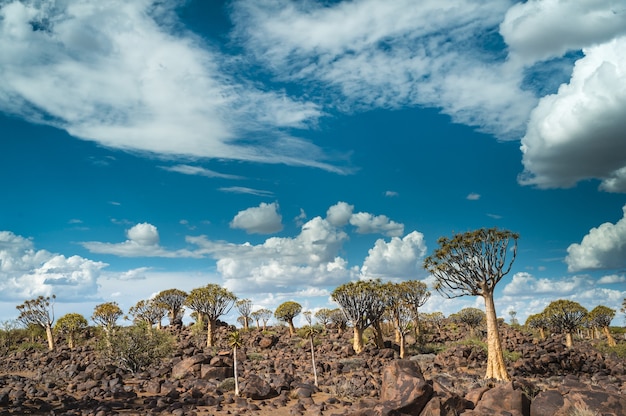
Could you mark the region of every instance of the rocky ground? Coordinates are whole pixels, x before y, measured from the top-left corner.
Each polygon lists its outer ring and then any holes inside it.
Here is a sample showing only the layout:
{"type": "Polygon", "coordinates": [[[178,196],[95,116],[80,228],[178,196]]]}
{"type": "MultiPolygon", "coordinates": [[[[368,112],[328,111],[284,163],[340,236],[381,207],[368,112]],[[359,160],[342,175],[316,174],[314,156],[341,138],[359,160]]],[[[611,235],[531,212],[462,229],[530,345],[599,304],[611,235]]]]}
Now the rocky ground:
{"type": "Polygon", "coordinates": [[[445,345],[445,349],[437,354],[410,349],[411,356],[399,361],[396,347],[387,341],[388,348],[377,349],[369,345],[365,352],[356,356],[350,345],[351,334],[332,330],[317,337],[316,354],[319,387],[315,387],[308,342],[296,336],[290,338],[285,328],[274,328],[268,333],[251,330],[242,334],[244,346],[238,353],[239,397],[234,394],[233,361],[232,350],[225,344],[226,328],[220,328],[218,347],[203,347],[201,338],[186,327],[177,333],[178,344],[173,356],[142,372],[134,374],[107,363],[89,340],[72,350],[60,345],[57,351],[23,350],[4,356],[0,365],[0,415],[227,415],[247,414],[262,415],[419,415],[423,416],[482,415],[559,416],[626,415],[626,364],[624,359],[603,355],[588,342],[579,341],[573,349],[565,349],[562,338],[554,337],[542,342],[508,327],[503,330],[504,348],[514,353],[508,365],[513,382],[495,383],[483,379],[486,354],[480,346],[465,342],[458,342],[459,334],[438,334],[429,336],[428,345],[445,345]]]}

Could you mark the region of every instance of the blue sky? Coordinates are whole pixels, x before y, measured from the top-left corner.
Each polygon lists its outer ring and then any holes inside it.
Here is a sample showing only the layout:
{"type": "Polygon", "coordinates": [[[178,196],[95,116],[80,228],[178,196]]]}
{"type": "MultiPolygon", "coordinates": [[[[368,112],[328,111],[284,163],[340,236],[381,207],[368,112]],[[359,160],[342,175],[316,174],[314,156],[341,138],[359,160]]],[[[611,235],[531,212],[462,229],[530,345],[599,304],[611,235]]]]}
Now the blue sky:
{"type": "MultiPolygon", "coordinates": [[[[517,261],[496,290],[496,306],[500,317],[515,309],[521,321],[556,299],[574,299],[590,309],[600,304],[618,309],[626,295],[626,10],[620,1],[419,1],[290,1],[286,0],[188,1],[0,1],[0,173],[4,179],[0,207],[0,321],[16,318],[16,305],[38,295],[57,294],[56,316],[75,311],[89,317],[97,303],[116,300],[124,310],[169,287],[188,290],[210,283],[222,284],[260,309],[296,299],[307,309],[334,307],[328,296],[336,286],[351,280],[368,278],[432,280],[420,266],[440,237],[488,226],[520,233],[517,261]]],[[[468,306],[482,306],[482,298],[445,299],[435,293],[422,310],[452,313],[468,306]]]]}

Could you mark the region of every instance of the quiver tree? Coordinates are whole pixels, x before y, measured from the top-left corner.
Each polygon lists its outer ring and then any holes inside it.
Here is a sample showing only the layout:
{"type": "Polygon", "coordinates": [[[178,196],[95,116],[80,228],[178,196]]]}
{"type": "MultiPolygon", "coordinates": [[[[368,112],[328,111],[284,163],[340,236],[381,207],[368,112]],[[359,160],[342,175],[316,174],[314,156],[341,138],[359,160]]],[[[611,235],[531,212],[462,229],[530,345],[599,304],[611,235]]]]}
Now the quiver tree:
{"type": "Polygon", "coordinates": [[[422,321],[430,327],[437,330],[437,331],[441,331],[446,319],[442,312],[436,311],[438,312],[427,313],[421,314],[422,321]]]}
{"type": "Polygon", "coordinates": [[[184,313],[184,305],[187,297],[187,293],[178,289],[170,289],[159,292],[153,299],[156,304],[166,309],[167,311],[170,326],[181,326],[184,313]]]}
{"type": "Polygon", "coordinates": [[[468,295],[483,297],[485,304],[488,352],[487,367],[485,378],[493,378],[499,380],[511,380],[505,365],[501,339],[498,330],[497,317],[493,298],[496,285],[511,269],[517,253],[517,242],[519,235],[510,231],[493,228],[489,229],[483,229],[457,234],[451,238],[441,237],[438,241],[438,247],[435,252],[424,260],[424,267],[436,278],[435,289],[444,296],[451,298],[468,295]]]}
{"type": "Polygon", "coordinates": [[[52,325],[54,322],[54,301],[57,296],[53,295],[48,297],[40,296],[35,299],[25,301],[23,304],[16,306],[19,312],[17,320],[26,326],[33,325],[37,326],[45,330],[48,344],[48,348],[51,352],[55,349],[55,345],[52,330],[52,325]]]}
{"type": "Polygon", "coordinates": [[[549,304],[542,313],[545,315],[548,320],[550,327],[554,329],[557,332],[565,333],[566,337],[566,346],[570,349],[573,345],[573,334],[581,325],[586,318],[588,313],[586,309],[583,306],[576,302],[568,300],[557,300],[549,304]]]}
{"type": "Polygon", "coordinates": [[[616,311],[610,308],[603,305],[596,306],[589,314],[588,318],[594,327],[602,330],[607,339],[607,344],[612,347],[616,346],[616,342],[610,332],[609,326],[615,315],[616,311]]]}
{"type": "Polygon", "coordinates": [[[116,302],[109,302],[100,304],[95,307],[91,319],[105,331],[105,341],[109,350],[111,349],[111,336],[118,320],[124,313],[116,302]]]}
{"type": "Polygon", "coordinates": [[[414,318],[414,324],[415,334],[418,335],[420,330],[419,313],[419,309],[427,302],[431,295],[426,284],[423,282],[415,280],[411,280],[400,283],[403,296],[408,307],[412,310],[414,318]]]}
{"type": "Polygon", "coordinates": [[[335,308],[330,310],[330,321],[332,326],[337,329],[342,333],[346,330],[348,321],[348,319],[344,313],[340,308],[335,308]]]}
{"type": "Polygon", "coordinates": [[[383,294],[383,284],[378,280],[361,281],[350,282],[337,287],[332,293],[331,297],[340,307],[348,321],[352,323],[354,333],[353,342],[353,348],[357,354],[361,353],[364,349],[363,336],[363,332],[373,323],[380,320],[385,310],[386,304],[383,294]]]}
{"type": "Polygon", "coordinates": [[[303,314],[308,325],[303,328],[303,335],[309,339],[310,345],[312,365],[313,372],[314,378],[314,385],[319,388],[318,379],[315,359],[314,346],[314,337],[319,333],[319,329],[313,326],[312,321],[311,312],[306,310],[303,314]]]}
{"type": "Polygon", "coordinates": [[[324,329],[332,322],[332,310],[328,308],[322,308],[317,311],[316,311],[314,315],[316,319],[324,329]]]}
{"type": "Polygon", "coordinates": [[[267,322],[272,318],[273,314],[271,310],[264,308],[258,310],[251,313],[251,317],[256,321],[257,328],[260,330],[267,331],[267,322]],[[260,325],[260,321],[262,321],[262,326],[260,325]]]}
{"type": "Polygon", "coordinates": [[[229,345],[233,348],[234,377],[235,389],[235,395],[239,396],[238,370],[237,349],[242,347],[243,343],[239,331],[234,331],[229,333],[228,341],[229,345]]]}
{"type": "Polygon", "coordinates": [[[243,321],[243,326],[244,330],[249,330],[249,321],[251,317],[252,301],[248,299],[243,299],[236,301],[235,306],[237,310],[238,310],[243,321]]]}
{"type": "Polygon", "coordinates": [[[69,313],[59,318],[53,329],[59,334],[65,335],[68,346],[70,349],[74,349],[76,338],[88,328],[88,321],[81,314],[75,313],[69,313]]]}
{"type": "Polygon", "coordinates": [[[149,300],[141,300],[137,302],[137,304],[129,309],[129,314],[132,316],[135,323],[144,323],[151,327],[151,326],[156,324],[158,330],[161,326],[161,321],[168,311],[163,305],[151,299],[149,300]]]}
{"type": "Polygon", "coordinates": [[[186,298],[185,305],[197,312],[199,316],[203,316],[207,318],[208,323],[207,328],[207,347],[213,347],[215,340],[215,336],[216,324],[219,317],[228,313],[236,300],[236,296],[226,289],[216,284],[209,284],[203,287],[193,289],[186,298]]]}
{"type": "Polygon", "coordinates": [[[302,307],[300,304],[294,301],[286,301],[277,307],[274,313],[274,317],[279,321],[287,323],[289,328],[289,333],[292,337],[295,333],[295,329],[294,325],[293,320],[296,316],[300,314],[302,307]]]}
{"type": "Polygon", "coordinates": [[[469,307],[461,310],[453,316],[455,320],[466,325],[470,330],[470,337],[476,336],[476,329],[485,322],[486,316],[484,312],[477,308],[469,307]]]}
{"type": "Polygon", "coordinates": [[[394,326],[396,335],[396,342],[398,342],[400,349],[399,355],[401,359],[405,358],[406,342],[406,336],[410,330],[412,325],[416,321],[415,314],[417,313],[406,297],[406,293],[402,284],[387,283],[386,286],[387,307],[386,312],[394,326]]]}
{"type": "Polygon", "coordinates": [[[537,314],[529,315],[525,323],[525,326],[539,331],[540,337],[543,341],[546,337],[546,333],[545,332],[549,325],[549,321],[547,317],[542,313],[537,314]]]}

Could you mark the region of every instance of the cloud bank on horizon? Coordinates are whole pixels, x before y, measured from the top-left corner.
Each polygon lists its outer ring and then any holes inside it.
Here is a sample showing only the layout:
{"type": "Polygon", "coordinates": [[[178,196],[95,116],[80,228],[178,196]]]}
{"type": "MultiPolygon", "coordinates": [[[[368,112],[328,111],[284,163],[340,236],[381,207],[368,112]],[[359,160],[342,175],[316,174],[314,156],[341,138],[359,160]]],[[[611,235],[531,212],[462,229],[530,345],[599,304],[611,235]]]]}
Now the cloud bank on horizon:
{"type": "MultiPolygon", "coordinates": [[[[509,0],[470,1],[423,0],[417,8],[413,0],[362,0],[329,4],[283,0],[233,0],[227,8],[233,25],[228,38],[241,57],[182,27],[175,13],[180,1],[0,0],[0,111],[31,122],[54,126],[77,138],[108,147],[162,158],[162,169],[181,174],[234,180],[242,178],[194,166],[197,159],[220,159],[310,167],[347,175],[354,169],[346,156],[303,137],[333,114],[353,114],[374,109],[435,108],[458,122],[507,141],[520,139],[520,184],[544,189],[572,187],[582,181],[597,180],[601,191],[626,194],[626,7],[617,0],[531,0],[520,4],[509,0]],[[266,84],[245,77],[252,69],[267,76],[266,84]]],[[[130,226],[121,242],[86,241],[80,244],[92,253],[123,257],[214,259],[215,273],[229,289],[241,293],[266,293],[267,303],[291,295],[329,296],[327,288],[350,279],[381,277],[404,279],[425,276],[421,266],[426,250],[423,234],[380,214],[357,212],[348,202],[337,202],[324,215],[306,219],[304,213],[299,234],[293,237],[269,237],[259,244],[218,242],[201,235],[185,235],[185,249],[164,248],[156,226],[144,221],[130,226]],[[350,264],[341,250],[351,235],[381,235],[360,264],[350,264]]],[[[4,231],[0,233],[0,290],[3,301],[53,293],[70,299],[99,298],[113,291],[114,281],[139,282],[148,275],[165,280],[164,274],[146,268],[107,273],[107,263],[37,250],[29,238],[4,231]]],[[[625,269],[626,211],[624,219],[595,227],[578,243],[571,244],[565,259],[570,272],[625,269]]],[[[550,282],[519,272],[502,292],[521,307],[529,288],[548,295],[565,286],[573,297],[602,291],[602,298],[617,300],[624,292],[593,287],[584,274],[550,282]]],[[[278,201],[234,212],[230,227],[257,236],[271,235],[285,228],[278,201]]],[[[274,197],[270,191],[236,186],[220,188],[224,192],[274,197]]],[[[625,277],[608,273],[597,284],[621,282],[625,277]]],[[[482,194],[471,192],[466,200],[478,201],[482,194]]]]}

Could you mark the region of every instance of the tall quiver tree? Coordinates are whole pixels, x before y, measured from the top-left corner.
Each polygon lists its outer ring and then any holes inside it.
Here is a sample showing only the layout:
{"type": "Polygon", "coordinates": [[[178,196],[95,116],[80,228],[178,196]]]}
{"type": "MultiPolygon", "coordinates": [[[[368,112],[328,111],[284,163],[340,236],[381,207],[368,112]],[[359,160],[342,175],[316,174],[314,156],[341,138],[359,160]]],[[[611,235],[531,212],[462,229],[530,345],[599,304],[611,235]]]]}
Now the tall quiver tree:
{"type": "Polygon", "coordinates": [[[240,315],[243,319],[243,326],[244,330],[249,330],[249,322],[251,317],[252,301],[248,299],[241,299],[236,301],[235,306],[238,311],[239,311],[240,315]]]}
{"type": "Polygon", "coordinates": [[[353,342],[353,348],[357,354],[361,353],[364,349],[363,332],[374,322],[381,319],[386,308],[386,301],[383,295],[383,284],[378,280],[349,282],[338,287],[332,292],[331,297],[340,307],[348,321],[352,323],[354,333],[353,342]]]}
{"type": "Polygon", "coordinates": [[[54,322],[54,301],[57,296],[53,295],[48,297],[40,296],[35,299],[25,301],[23,304],[16,306],[19,312],[18,321],[23,323],[26,326],[31,325],[35,325],[45,329],[48,345],[48,349],[51,351],[55,350],[55,345],[52,330],[52,325],[54,322]]]}
{"type": "Polygon", "coordinates": [[[610,332],[609,326],[615,315],[616,311],[610,308],[603,305],[596,306],[590,313],[588,317],[594,327],[600,328],[606,337],[607,339],[607,344],[612,347],[616,346],[616,342],[610,332]]]}
{"type": "Polygon", "coordinates": [[[169,326],[182,326],[182,319],[184,312],[184,305],[188,295],[186,292],[178,289],[169,289],[160,292],[153,298],[154,302],[168,310],[169,326]]]}
{"type": "Polygon", "coordinates": [[[152,299],[147,300],[139,300],[134,306],[129,309],[128,313],[132,316],[135,323],[144,323],[151,327],[156,324],[158,329],[160,329],[162,320],[168,310],[161,304],[156,302],[152,299]]]}
{"type": "Polygon", "coordinates": [[[415,335],[419,335],[420,331],[419,313],[419,309],[427,302],[431,295],[427,285],[423,282],[415,280],[410,280],[401,283],[402,293],[408,307],[412,310],[414,318],[414,323],[415,335]]]}
{"type": "Polygon", "coordinates": [[[105,333],[105,341],[108,349],[111,350],[112,346],[111,341],[112,334],[117,324],[117,320],[123,315],[123,311],[116,302],[105,302],[107,303],[100,304],[95,307],[91,318],[96,324],[102,328],[105,333]]]}
{"type": "Polygon", "coordinates": [[[82,332],[86,330],[88,326],[88,322],[81,314],[75,313],[69,313],[59,318],[54,328],[55,332],[66,335],[67,344],[70,349],[74,348],[76,339],[82,332]]]}
{"type": "Polygon", "coordinates": [[[208,321],[207,330],[207,346],[212,347],[215,342],[215,333],[217,321],[221,316],[228,313],[236,300],[236,296],[228,290],[216,284],[208,284],[206,286],[194,289],[190,292],[185,301],[185,305],[196,312],[200,316],[206,317],[208,321]]]}
{"type": "Polygon", "coordinates": [[[493,228],[488,229],[484,228],[478,230],[456,234],[452,238],[442,237],[438,240],[438,247],[435,252],[424,260],[424,267],[436,278],[435,289],[444,296],[451,298],[468,295],[483,297],[485,304],[488,352],[486,379],[493,378],[497,380],[510,380],[504,359],[501,339],[499,334],[496,311],[493,297],[496,285],[511,269],[517,253],[517,242],[519,235],[510,231],[493,228]]]}
{"type": "Polygon", "coordinates": [[[565,333],[566,337],[566,346],[570,349],[573,345],[573,334],[581,325],[587,317],[588,311],[581,305],[575,301],[565,300],[552,301],[541,313],[545,315],[549,322],[549,325],[556,331],[565,333]]]}
{"type": "Polygon", "coordinates": [[[295,333],[295,329],[293,319],[300,314],[302,310],[302,306],[298,303],[294,301],[286,301],[277,307],[274,313],[274,317],[278,320],[287,323],[289,328],[289,333],[292,337],[295,333]]]}

